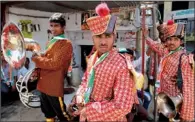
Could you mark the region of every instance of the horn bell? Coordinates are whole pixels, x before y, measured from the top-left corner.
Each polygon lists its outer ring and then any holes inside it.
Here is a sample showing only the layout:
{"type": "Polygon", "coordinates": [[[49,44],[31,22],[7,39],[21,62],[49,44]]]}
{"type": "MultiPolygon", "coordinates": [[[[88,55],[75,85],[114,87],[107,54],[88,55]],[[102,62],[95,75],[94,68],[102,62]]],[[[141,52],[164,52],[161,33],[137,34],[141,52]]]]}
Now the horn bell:
{"type": "Polygon", "coordinates": [[[1,45],[2,51],[4,58],[12,67],[16,69],[20,69],[24,64],[26,57],[26,51],[39,52],[41,48],[40,48],[39,44],[34,41],[31,39],[24,39],[24,38],[21,32],[17,26],[13,23],[11,22],[7,24],[6,24],[3,29],[1,37],[1,45]],[[29,41],[30,40],[32,41],[29,41]]]}
{"type": "Polygon", "coordinates": [[[180,107],[183,100],[183,98],[181,94],[178,95],[174,97],[170,97],[164,93],[162,92],[158,94],[156,99],[157,101],[157,110],[158,112],[163,114],[166,117],[170,119],[171,119],[175,118],[178,112],[180,107]]]}

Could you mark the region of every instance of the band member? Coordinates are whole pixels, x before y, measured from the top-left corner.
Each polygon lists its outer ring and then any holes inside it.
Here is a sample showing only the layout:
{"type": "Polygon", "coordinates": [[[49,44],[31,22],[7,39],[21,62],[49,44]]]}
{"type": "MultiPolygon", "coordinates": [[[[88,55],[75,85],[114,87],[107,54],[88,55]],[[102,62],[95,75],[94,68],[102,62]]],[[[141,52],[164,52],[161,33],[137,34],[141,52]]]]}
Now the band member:
{"type": "Polygon", "coordinates": [[[176,96],[180,93],[182,93],[183,97],[183,102],[180,111],[180,119],[182,120],[189,121],[193,121],[194,119],[194,77],[191,65],[190,65],[188,56],[186,55],[185,50],[181,46],[184,35],[184,25],[180,24],[177,24],[172,21],[168,21],[168,22],[165,26],[164,24],[163,33],[164,37],[163,37],[166,41],[168,52],[163,50],[162,46],[160,45],[155,44],[153,40],[148,37],[146,38],[146,42],[149,46],[152,49],[156,52],[157,52],[163,57],[161,60],[158,73],[158,79],[155,85],[157,87],[157,92],[163,92],[169,96],[176,96]]]}
{"type": "Polygon", "coordinates": [[[193,69],[194,72],[195,68],[195,50],[193,51],[189,54],[189,60],[191,65],[193,69]]]}
{"type": "MultiPolygon", "coordinates": [[[[137,73],[141,73],[142,57],[137,58],[139,59],[134,60],[134,51],[130,49],[127,48],[126,50],[128,51],[124,52],[127,57],[128,55],[131,59],[130,62],[132,62],[133,66],[137,73]]],[[[152,98],[151,97],[150,93],[146,91],[143,92],[144,98],[144,100],[143,105],[145,109],[147,109],[150,102],[152,98]]],[[[137,93],[139,98],[141,99],[142,97],[142,93],[141,89],[137,89],[137,93]]],[[[148,52],[151,50],[149,49],[145,55],[146,59],[145,57],[145,62],[147,61],[149,57],[148,52]]],[[[144,84],[140,86],[143,87],[144,87],[143,85],[145,84],[145,80],[146,80],[144,77],[144,84]]]]}
{"type": "Polygon", "coordinates": [[[50,24],[51,32],[53,36],[52,38],[46,46],[46,50],[45,54],[40,56],[35,54],[32,58],[37,68],[40,68],[40,77],[37,85],[37,89],[41,92],[41,109],[44,114],[46,118],[46,121],[54,121],[54,117],[57,116],[60,121],[66,121],[70,120],[70,118],[66,111],[66,106],[65,106],[63,98],[64,94],[64,78],[66,75],[71,62],[72,54],[72,45],[70,41],[71,40],[66,39],[65,34],[64,36],[64,31],[66,23],[64,17],[63,19],[63,15],[59,13],[55,13],[49,18],[50,24]]]}
{"type": "Polygon", "coordinates": [[[96,12],[99,16],[88,18],[87,23],[92,33],[93,42],[95,46],[96,50],[94,54],[90,58],[88,61],[87,69],[84,75],[82,83],[79,88],[71,104],[70,108],[74,106],[75,103],[78,107],[79,106],[77,110],[71,114],[75,116],[80,115],[80,121],[102,121],[100,122],[107,121],[127,121],[126,115],[130,112],[132,108],[134,103],[138,103],[138,99],[136,93],[135,84],[132,76],[129,72],[125,59],[122,55],[118,53],[117,49],[113,48],[113,46],[116,36],[115,28],[116,18],[115,16],[109,14],[110,11],[106,3],[100,3],[96,8],[96,12]],[[84,102],[84,106],[82,106],[84,102]]]}
{"type": "MultiPolygon", "coordinates": [[[[159,38],[158,42],[156,41],[153,43],[157,43],[155,44],[161,47],[159,50],[155,50],[155,51],[158,56],[158,67],[160,62],[160,61],[164,54],[167,54],[168,52],[166,41],[164,38],[163,32],[164,32],[163,30],[165,25],[166,25],[165,23],[161,23],[157,28],[157,29],[159,33],[159,38]],[[159,41],[160,39],[160,43],[159,41]]],[[[154,85],[155,69],[155,59],[154,54],[152,51],[150,54],[149,68],[148,75],[150,80],[150,84],[153,85],[154,85]]]]}
{"type": "MultiPolygon", "coordinates": [[[[151,97],[149,93],[145,91],[143,91],[143,95],[141,89],[142,87],[143,89],[144,85],[145,80],[143,76],[143,79],[137,78],[135,79],[137,80],[134,80],[136,83],[137,92],[139,98],[140,104],[135,105],[137,106],[137,112],[138,113],[134,114],[132,112],[127,115],[128,121],[129,122],[136,121],[136,122],[144,120],[151,121],[152,121],[152,118],[150,118],[148,113],[146,109],[147,109],[149,102],[150,104],[151,98],[151,97]],[[142,103],[142,96],[144,100],[143,101],[143,106],[141,105],[142,103]],[[141,83],[142,81],[144,83],[141,83]],[[139,83],[136,82],[141,82],[139,83]],[[139,79],[141,80],[138,80],[139,79]]],[[[128,59],[125,61],[130,62],[126,64],[132,63],[131,64],[133,65],[131,66],[129,66],[130,71],[132,72],[131,70],[134,70],[135,73],[132,73],[136,76],[135,74],[136,73],[139,78],[140,76],[138,75],[140,75],[139,71],[134,68],[139,67],[142,63],[142,57],[138,58],[140,59],[134,60],[134,51],[130,49],[126,48],[128,49],[123,48],[125,49],[121,50],[121,53],[125,53],[123,54],[127,57],[129,57],[129,61],[128,59]]],[[[150,56],[146,55],[144,56],[146,56],[146,60],[150,56]]],[[[148,55],[149,50],[148,49],[147,53],[148,55]]]]}

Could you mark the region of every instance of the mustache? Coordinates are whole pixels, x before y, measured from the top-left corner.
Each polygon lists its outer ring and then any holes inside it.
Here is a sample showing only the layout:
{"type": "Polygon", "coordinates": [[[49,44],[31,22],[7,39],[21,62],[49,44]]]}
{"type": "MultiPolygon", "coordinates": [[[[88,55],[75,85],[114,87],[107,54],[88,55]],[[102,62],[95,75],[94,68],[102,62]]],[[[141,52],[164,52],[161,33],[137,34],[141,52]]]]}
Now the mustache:
{"type": "Polygon", "coordinates": [[[169,45],[169,47],[173,47],[175,45],[169,45]]]}
{"type": "Polygon", "coordinates": [[[99,47],[107,47],[109,45],[105,44],[100,44],[99,47]]]}
{"type": "Polygon", "coordinates": [[[170,44],[167,46],[174,46],[174,44],[170,44]]]}

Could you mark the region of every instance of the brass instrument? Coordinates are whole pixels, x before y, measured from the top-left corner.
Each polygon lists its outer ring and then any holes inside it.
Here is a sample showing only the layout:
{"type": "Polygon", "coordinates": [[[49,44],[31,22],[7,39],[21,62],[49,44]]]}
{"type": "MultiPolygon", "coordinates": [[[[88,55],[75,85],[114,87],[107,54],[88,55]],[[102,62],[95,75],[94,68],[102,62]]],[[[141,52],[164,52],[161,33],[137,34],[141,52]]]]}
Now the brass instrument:
{"type": "Polygon", "coordinates": [[[20,69],[24,64],[26,57],[26,51],[31,51],[35,53],[38,53],[40,50],[41,49],[38,43],[31,39],[26,38],[26,40],[23,36],[21,32],[18,28],[14,23],[10,22],[11,23],[6,24],[3,29],[1,37],[1,45],[3,53],[5,59],[12,67],[16,69],[20,69]]]}
{"type": "MultiPolygon", "coordinates": [[[[5,59],[11,67],[16,68],[14,69],[19,69],[23,67],[26,59],[26,51],[31,51],[31,52],[39,54],[41,49],[38,43],[31,39],[24,38],[21,32],[18,28],[14,23],[10,22],[4,26],[1,37],[1,44],[3,55],[5,59]]],[[[36,68],[32,70],[31,70],[25,74],[26,75],[18,78],[19,79],[16,83],[16,87],[19,93],[20,99],[23,104],[28,107],[34,107],[32,108],[40,107],[40,100],[38,91],[36,89],[37,82],[39,77],[39,73],[38,70],[40,70],[36,68]],[[34,74],[37,74],[35,77],[34,74]]]]}
{"type": "Polygon", "coordinates": [[[165,117],[169,118],[170,121],[177,121],[174,119],[179,112],[179,110],[182,104],[183,98],[182,94],[181,93],[178,95],[174,97],[170,97],[164,93],[162,92],[158,94],[156,98],[157,104],[157,108],[156,108],[158,112],[163,114],[165,117]]]}

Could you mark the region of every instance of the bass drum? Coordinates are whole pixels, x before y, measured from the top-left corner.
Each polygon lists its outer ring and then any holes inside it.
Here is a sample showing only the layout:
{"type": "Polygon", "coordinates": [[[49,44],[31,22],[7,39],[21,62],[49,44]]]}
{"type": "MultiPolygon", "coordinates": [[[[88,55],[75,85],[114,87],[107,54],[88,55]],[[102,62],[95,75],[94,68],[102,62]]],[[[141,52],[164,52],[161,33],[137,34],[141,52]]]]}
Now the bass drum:
{"type": "Polygon", "coordinates": [[[19,96],[22,103],[26,106],[30,108],[39,108],[40,106],[40,92],[37,90],[36,89],[38,81],[40,69],[36,68],[34,69],[33,69],[29,71],[28,71],[24,77],[21,76],[17,82],[16,83],[16,87],[19,93],[19,96]]]}

